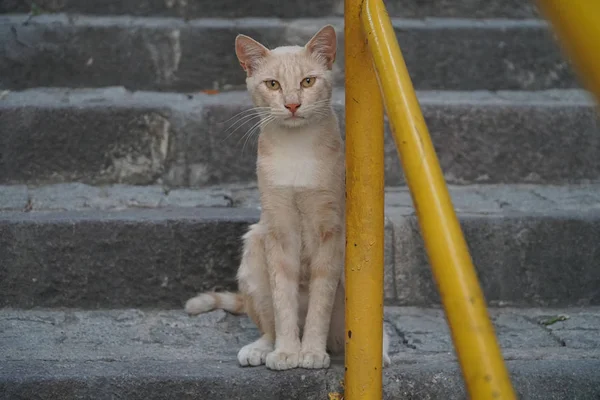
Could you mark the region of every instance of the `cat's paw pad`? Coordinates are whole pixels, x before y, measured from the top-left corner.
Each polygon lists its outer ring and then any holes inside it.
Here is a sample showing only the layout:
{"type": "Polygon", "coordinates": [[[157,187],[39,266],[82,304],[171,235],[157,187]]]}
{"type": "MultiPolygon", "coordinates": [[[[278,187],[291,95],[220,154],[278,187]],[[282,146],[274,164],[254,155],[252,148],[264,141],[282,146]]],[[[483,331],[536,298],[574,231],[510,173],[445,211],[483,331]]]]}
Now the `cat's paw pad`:
{"type": "Polygon", "coordinates": [[[330,365],[330,356],[326,352],[314,351],[304,351],[300,353],[300,360],[299,364],[301,368],[311,369],[315,369],[328,368],[330,365]]]}
{"type": "Polygon", "coordinates": [[[384,353],[382,357],[383,368],[385,368],[391,365],[391,360],[388,354],[384,353]]]}
{"type": "Polygon", "coordinates": [[[261,345],[257,345],[256,343],[252,343],[245,346],[238,352],[238,361],[241,366],[259,366],[265,364],[267,356],[273,350],[271,346],[261,345]]]}
{"type": "Polygon", "coordinates": [[[275,350],[267,355],[266,360],[266,365],[268,369],[275,370],[286,370],[296,368],[299,366],[299,352],[290,352],[275,350]]]}

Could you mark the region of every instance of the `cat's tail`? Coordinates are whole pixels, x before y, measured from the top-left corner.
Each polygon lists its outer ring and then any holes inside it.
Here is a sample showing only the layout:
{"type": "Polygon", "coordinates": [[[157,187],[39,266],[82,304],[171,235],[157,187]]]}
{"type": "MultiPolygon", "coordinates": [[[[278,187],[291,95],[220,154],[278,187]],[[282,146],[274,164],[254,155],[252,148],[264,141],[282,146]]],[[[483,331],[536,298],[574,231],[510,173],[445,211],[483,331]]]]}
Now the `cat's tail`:
{"type": "Polygon", "coordinates": [[[245,310],[244,301],[242,295],[238,293],[226,292],[206,292],[187,300],[185,307],[185,311],[190,315],[195,315],[208,312],[213,310],[220,309],[224,310],[233,314],[244,314],[245,310]]]}

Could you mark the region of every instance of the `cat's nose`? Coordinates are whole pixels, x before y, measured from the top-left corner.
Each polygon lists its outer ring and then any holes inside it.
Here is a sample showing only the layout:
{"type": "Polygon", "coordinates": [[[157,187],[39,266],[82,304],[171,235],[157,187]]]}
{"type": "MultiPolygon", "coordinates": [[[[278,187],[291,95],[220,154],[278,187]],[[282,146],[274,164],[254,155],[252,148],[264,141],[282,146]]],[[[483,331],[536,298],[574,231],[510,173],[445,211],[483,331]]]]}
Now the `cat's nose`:
{"type": "Polygon", "coordinates": [[[295,114],[297,110],[301,105],[302,104],[293,103],[289,103],[291,104],[285,104],[285,108],[286,108],[292,112],[292,114],[295,114]]]}

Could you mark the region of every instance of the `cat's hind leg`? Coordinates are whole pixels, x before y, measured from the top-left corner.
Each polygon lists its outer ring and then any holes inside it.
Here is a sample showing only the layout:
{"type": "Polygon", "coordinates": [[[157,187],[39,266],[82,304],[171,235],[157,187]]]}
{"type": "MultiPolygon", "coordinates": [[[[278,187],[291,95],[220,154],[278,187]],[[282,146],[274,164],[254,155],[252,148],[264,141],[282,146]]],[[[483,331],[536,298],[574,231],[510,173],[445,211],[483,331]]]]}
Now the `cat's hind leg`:
{"type": "MultiPolygon", "coordinates": [[[[336,293],[336,297],[332,314],[329,333],[327,341],[327,347],[330,352],[334,354],[343,354],[345,350],[345,298],[344,277],[342,277],[336,293]]],[[[382,362],[383,367],[387,367],[391,364],[391,360],[389,356],[389,344],[390,340],[384,325],[383,329],[382,362]]]]}

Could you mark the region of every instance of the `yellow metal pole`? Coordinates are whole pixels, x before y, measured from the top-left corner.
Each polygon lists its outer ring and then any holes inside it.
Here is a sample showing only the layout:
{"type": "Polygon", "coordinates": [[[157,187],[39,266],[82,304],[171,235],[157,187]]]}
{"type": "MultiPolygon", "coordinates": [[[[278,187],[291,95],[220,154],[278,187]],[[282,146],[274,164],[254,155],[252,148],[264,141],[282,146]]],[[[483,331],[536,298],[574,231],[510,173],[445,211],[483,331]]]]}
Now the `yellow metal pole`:
{"type": "Polygon", "coordinates": [[[600,0],[538,0],[541,11],[551,22],[566,53],[571,59],[585,86],[595,94],[600,103],[600,0]]]}
{"type": "Polygon", "coordinates": [[[500,399],[516,399],[492,325],[488,315],[485,302],[459,222],[454,211],[437,157],[391,23],[381,0],[365,0],[361,17],[381,85],[388,115],[392,124],[394,137],[402,162],[407,182],[413,199],[428,255],[440,293],[467,388],[471,398],[475,400],[500,399]]]}
{"type": "Polygon", "coordinates": [[[384,146],[383,105],[372,62],[364,36],[359,15],[361,0],[345,0],[345,72],[346,144],[346,251],[345,256],[346,312],[345,400],[380,400],[382,396],[382,356],[384,228],[384,146]]]}

